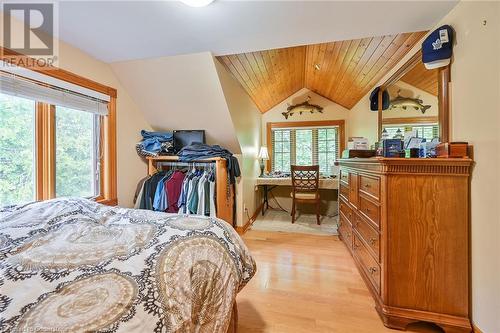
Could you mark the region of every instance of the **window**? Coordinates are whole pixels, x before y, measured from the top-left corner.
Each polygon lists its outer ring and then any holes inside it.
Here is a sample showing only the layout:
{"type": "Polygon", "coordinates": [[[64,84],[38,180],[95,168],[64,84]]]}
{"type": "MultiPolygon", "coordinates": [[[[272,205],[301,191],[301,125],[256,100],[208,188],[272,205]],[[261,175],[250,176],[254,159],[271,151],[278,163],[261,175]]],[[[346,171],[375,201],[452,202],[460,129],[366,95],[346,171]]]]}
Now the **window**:
{"type": "Polygon", "coordinates": [[[344,121],[326,121],[322,122],[298,122],[268,123],[268,142],[270,142],[271,159],[270,166],[272,171],[290,172],[290,165],[319,165],[321,174],[326,175],[331,175],[333,163],[338,159],[344,139],[344,121]]]}
{"type": "Polygon", "coordinates": [[[99,140],[100,136],[98,126],[99,120],[99,116],[89,113],[63,107],[56,107],[55,123],[56,149],[56,196],[66,196],[95,197],[100,194],[99,183],[99,149],[100,145],[99,140]]]}
{"type": "Polygon", "coordinates": [[[7,205],[31,201],[35,199],[35,191],[36,187],[35,178],[35,103],[27,99],[17,97],[4,94],[0,94],[0,205],[7,205]]]}
{"type": "Polygon", "coordinates": [[[419,138],[425,138],[428,142],[435,138],[439,137],[439,128],[437,124],[413,124],[415,125],[410,124],[406,125],[405,124],[399,125],[395,124],[393,125],[384,125],[383,128],[388,132],[389,138],[393,138],[396,134],[399,129],[403,135],[407,131],[411,131],[415,130],[419,138]]]}
{"type": "Polygon", "coordinates": [[[94,197],[97,201],[107,204],[116,204],[116,139],[115,122],[116,90],[56,68],[50,68],[50,76],[43,74],[44,70],[33,70],[5,67],[0,74],[0,206],[20,203],[35,200],[43,200],[61,196],[94,197]]]}

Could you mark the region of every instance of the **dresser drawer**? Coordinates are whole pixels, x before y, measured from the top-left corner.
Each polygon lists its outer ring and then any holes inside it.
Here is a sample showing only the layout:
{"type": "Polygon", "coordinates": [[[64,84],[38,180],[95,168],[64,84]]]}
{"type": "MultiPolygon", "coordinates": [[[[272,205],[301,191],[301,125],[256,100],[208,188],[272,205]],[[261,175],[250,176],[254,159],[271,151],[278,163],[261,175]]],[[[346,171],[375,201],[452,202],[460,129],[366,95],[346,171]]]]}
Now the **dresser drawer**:
{"type": "Polygon", "coordinates": [[[353,206],[357,208],[359,203],[358,200],[359,200],[358,181],[358,174],[356,173],[350,172],[349,175],[349,203],[353,206]]]}
{"type": "Polygon", "coordinates": [[[340,196],[344,198],[346,200],[348,200],[349,196],[349,188],[344,185],[345,184],[340,183],[339,186],[339,190],[340,196]]]}
{"type": "Polygon", "coordinates": [[[353,212],[351,208],[347,205],[345,201],[341,200],[340,199],[339,205],[339,209],[342,214],[348,219],[351,224],[354,222],[353,217],[353,212]]]}
{"type": "Polygon", "coordinates": [[[360,195],[359,200],[359,210],[363,216],[367,218],[376,225],[379,226],[380,218],[380,210],[379,206],[372,202],[368,199],[360,195]]]}
{"type": "Polygon", "coordinates": [[[380,275],[381,277],[380,267],[373,257],[369,254],[368,250],[355,233],[352,237],[353,237],[353,253],[360,263],[362,267],[376,291],[380,294],[380,275]]]}
{"type": "Polygon", "coordinates": [[[367,222],[361,217],[356,214],[354,217],[355,222],[353,223],[353,227],[361,237],[368,246],[368,249],[378,263],[380,260],[380,236],[378,232],[367,222]]]}
{"type": "Polygon", "coordinates": [[[349,179],[348,172],[344,170],[340,170],[340,180],[346,184],[347,186],[349,183],[349,179]]]}
{"type": "Polygon", "coordinates": [[[359,180],[360,185],[359,188],[360,191],[372,197],[378,201],[380,200],[380,178],[376,177],[372,177],[363,175],[360,175],[359,180]]]}
{"type": "Polygon", "coordinates": [[[352,228],[349,222],[341,215],[339,217],[339,222],[338,229],[340,237],[344,243],[345,243],[349,250],[352,251],[352,228]]]}

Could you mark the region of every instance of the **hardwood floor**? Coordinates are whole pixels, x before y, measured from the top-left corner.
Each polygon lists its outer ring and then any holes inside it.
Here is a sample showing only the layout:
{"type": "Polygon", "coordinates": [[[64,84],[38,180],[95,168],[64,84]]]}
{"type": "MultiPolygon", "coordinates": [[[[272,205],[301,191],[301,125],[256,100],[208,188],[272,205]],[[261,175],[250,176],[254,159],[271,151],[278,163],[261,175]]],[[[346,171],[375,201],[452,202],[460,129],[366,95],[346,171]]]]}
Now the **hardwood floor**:
{"type": "MultiPolygon", "coordinates": [[[[239,314],[238,333],[251,332],[285,332],[289,333],[302,332],[376,333],[391,333],[399,332],[384,327],[375,310],[373,301],[346,248],[336,236],[322,236],[249,230],[243,237],[257,263],[257,273],[237,297],[239,314]]],[[[420,324],[409,327],[408,332],[436,333],[442,330],[429,325],[420,324]]]]}

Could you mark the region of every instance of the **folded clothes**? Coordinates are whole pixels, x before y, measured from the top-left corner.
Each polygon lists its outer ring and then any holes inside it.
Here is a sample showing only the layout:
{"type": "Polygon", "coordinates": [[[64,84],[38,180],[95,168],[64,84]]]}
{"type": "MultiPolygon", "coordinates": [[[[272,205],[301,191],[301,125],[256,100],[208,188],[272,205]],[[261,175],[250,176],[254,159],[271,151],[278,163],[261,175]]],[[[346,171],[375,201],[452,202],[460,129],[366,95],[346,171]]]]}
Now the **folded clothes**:
{"type": "Polygon", "coordinates": [[[241,174],[238,161],[233,155],[230,151],[218,145],[211,145],[199,143],[194,143],[190,145],[183,148],[178,152],[179,160],[184,162],[188,162],[214,157],[221,157],[226,159],[230,183],[234,184],[236,180],[241,174]]]}
{"type": "Polygon", "coordinates": [[[136,144],[136,150],[140,156],[156,156],[172,152],[173,146],[172,142],[173,138],[172,132],[158,132],[142,130],[141,133],[143,140],[136,144]]]}

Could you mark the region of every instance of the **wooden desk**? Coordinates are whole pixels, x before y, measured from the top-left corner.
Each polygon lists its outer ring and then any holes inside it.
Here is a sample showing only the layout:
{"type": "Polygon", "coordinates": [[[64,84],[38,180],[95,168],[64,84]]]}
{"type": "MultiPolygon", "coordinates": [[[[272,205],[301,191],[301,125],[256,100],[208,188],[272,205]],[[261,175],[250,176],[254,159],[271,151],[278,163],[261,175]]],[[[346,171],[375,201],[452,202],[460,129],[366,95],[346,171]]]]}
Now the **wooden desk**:
{"type": "MultiPolygon", "coordinates": [[[[277,186],[292,186],[292,181],[291,177],[285,177],[281,178],[275,177],[258,177],[256,181],[256,185],[263,187],[263,195],[262,215],[264,215],[266,210],[269,208],[268,197],[268,193],[277,186]]],[[[339,183],[338,178],[320,178],[319,183],[319,189],[323,189],[336,190],[339,188],[339,183]]]]}

